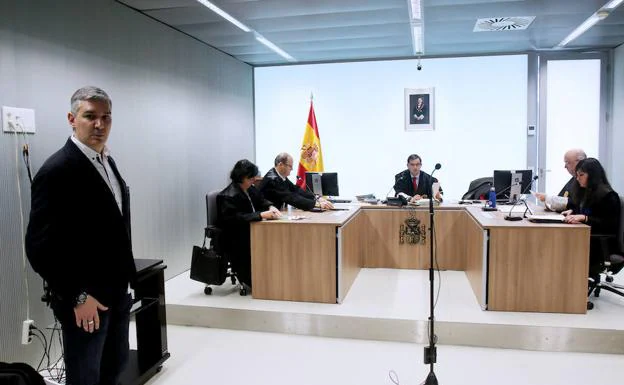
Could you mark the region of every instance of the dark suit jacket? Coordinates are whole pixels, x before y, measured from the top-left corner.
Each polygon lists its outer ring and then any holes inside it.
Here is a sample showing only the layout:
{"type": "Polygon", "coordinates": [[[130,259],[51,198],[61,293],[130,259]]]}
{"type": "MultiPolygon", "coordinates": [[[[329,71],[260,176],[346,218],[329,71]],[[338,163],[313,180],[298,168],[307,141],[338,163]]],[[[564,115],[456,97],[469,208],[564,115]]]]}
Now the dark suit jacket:
{"type": "Polygon", "coordinates": [[[575,177],[572,177],[564,186],[558,195],[562,197],[568,197],[568,200],[571,201],[575,200],[573,197],[574,191],[579,188],[574,186],[578,184],[578,183],[575,177]]]}
{"type": "Polygon", "coordinates": [[[590,205],[586,205],[569,200],[568,206],[572,209],[574,214],[582,214],[587,216],[587,223],[591,228],[591,234],[617,235],[619,230],[620,210],[621,209],[620,200],[617,192],[611,190],[599,199],[594,202],[590,205]]]}
{"type": "Polygon", "coordinates": [[[220,240],[222,249],[228,258],[236,260],[250,255],[250,222],[262,220],[261,216],[261,212],[266,210],[271,206],[271,202],[263,198],[262,194],[253,186],[248,189],[248,193],[254,207],[255,211],[253,210],[248,198],[236,183],[231,183],[217,195],[217,206],[218,210],[217,225],[222,231],[220,240]]]}
{"type": "Polygon", "coordinates": [[[304,210],[309,210],[315,207],[316,201],[315,195],[311,192],[305,191],[291,182],[289,179],[283,180],[282,179],[274,168],[271,168],[264,177],[259,188],[264,197],[272,202],[279,209],[281,209],[284,203],[289,204],[297,208],[304,210]]]}
{"type": "MultiPolygon", "coordinates": [[[[407,169],[395,175],[395,185],[394,183],[395,196],[402,192],[410,196],[419,195],[424,195],[431,196],[431,191],[432,183],[439,181],[427,173],[422,171],[420,171],[417,191],[414,191],[412,180],[409,170],[407,169]]],[[[442,188],[440,188],[440,192],[442,195],[442,188]]]]}
{"type": "Polygon", "coordinates": [[[69,138],[65,145],[45,162],[35,177],[31,189],[31,211],[25,242],[27,256],[34,270],[42,276],[55,296],[67,301],[73,301],[78,294],[85,291],[106,306],[127,293],[128,282],[133,281],[136,271],[131,247],[129,201],[127,186],[121,177],[113,160],[109,156],[109,162],[120,185],[123,197],[123,216],[120,211],[111,190],[91,162],[69,138]]]}

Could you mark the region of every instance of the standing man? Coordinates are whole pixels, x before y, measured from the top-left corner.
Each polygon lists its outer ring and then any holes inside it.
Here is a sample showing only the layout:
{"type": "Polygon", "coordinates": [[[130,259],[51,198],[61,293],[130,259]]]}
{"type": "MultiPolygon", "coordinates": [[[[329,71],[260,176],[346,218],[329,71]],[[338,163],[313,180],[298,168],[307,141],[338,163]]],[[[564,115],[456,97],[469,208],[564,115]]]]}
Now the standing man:
{"type": "Polygon", "coordinates": [[[62,327],[65,365],[68,385],[116,385],[120,374],[126,365],[129,353],[128,333],[130,308],[132,303],[128,288],[136,273],[131,247],[129,201],[127,187],[109,153],[106,143],[111,129],[111,99],[102,89],[90,86],[77,90],[71,98],[71,110],[68,114],[68,121],[74,132],[63,147],[46,160],[33,181],[30,219],[26,235],[26,253],[33,268],[48,283],[52,297],[51,306],[62,327]]]}
{"type": "Polygon", "coordinates": [[[277,208],[281,208],[283,204],[289,204],[297,208],[304,210],[310,210],[316,207],[324,210],[333,208],[332,203],[322,198],[316,199],[315,195],[310,191],[305,191],[291,182],[288,178],[293,168],[293,160],[292,156],[284,152],[277,155],[274,162],[275,167],[268,171],[261,183],[259,188],[265,198],[272,202],[277,208]]]}
{"type": "MultiPolygon", "coordinates": [[[[407,169],[395,175],[395,181],[394,188],[396,196],[401,196],[409,202],[414,202],[427,197],[427,195],[431,194],[432,184],[439,181],[438,180],[425,172],[421,171],[422,161],[419,155],[415,154],[411,154],[407,160],[407,169]]],[[[440,188],[439,192],[436,194],[435,199],[442,200],[442,189],[440,188]]]]}

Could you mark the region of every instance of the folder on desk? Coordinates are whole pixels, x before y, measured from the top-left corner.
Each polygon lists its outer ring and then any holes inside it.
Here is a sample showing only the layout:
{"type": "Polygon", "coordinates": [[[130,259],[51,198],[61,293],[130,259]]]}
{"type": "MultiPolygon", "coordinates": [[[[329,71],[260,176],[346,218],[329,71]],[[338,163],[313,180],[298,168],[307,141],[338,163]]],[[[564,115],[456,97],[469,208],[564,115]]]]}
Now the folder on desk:
{"type": "Polygon", "coordinates": [[[532,222],[537,223],[561,223],[564,221],[565,217],[561,214],[541,214],[539,215],[527,215],[527,219],[532,222]]]}

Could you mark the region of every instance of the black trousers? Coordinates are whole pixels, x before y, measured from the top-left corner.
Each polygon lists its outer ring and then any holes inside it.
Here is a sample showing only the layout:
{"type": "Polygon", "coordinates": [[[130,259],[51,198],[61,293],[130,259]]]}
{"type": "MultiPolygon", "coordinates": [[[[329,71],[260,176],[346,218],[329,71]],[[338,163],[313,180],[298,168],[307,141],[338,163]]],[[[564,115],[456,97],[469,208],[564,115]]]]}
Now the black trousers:
{"type": "Polygon", "coordinates": [[[132,300],[129,293],[112,302],[107,311],[99,311],[100,328],[92,333],[87,332],[77,326],[72,304],[61,301],[53,301],[52,306],[56,318],[60,321],[62,328],[64,357],[67,379],[66,385],[117,385],[119,378],[127,363],[129,354],[129,317],[132,300]]]}

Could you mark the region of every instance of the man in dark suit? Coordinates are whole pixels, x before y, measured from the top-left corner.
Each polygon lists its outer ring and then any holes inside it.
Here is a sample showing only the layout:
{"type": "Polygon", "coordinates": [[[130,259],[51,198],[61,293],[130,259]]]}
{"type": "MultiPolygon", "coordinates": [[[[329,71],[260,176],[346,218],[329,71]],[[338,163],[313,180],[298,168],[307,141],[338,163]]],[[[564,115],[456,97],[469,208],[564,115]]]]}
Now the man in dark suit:
{"type": "Polygon", "coordinates": [[[428,95],[410,95],[410,99],[412,107],[410,119],[410,124],[429,124],[430,122],[429,116],[428,99],[429,99],[428,95]]]}
{"type": "MultiPolygon", "coordinates": [[[[439,181],[438,180],[425,172],[421,171],[422,161],[419,155],[411,154],[407,160],[407,169],[395,175],[395,185],[394,183],[395,196],[401,196],[408,201],[414,202],[424,198],[426,198],[432,194],[432,184],[439,181]]],[[[442,201],[442,189],[440,188],[435,197],[435,198],[442,201]]]]}
{"type": "Polygon", "coordinates": [[[275,167],[268,171],[263,178],[259,188],[265,198],[272,202],[277,208],[281,208],[285,203],[303,210],[311,210],[316,207],[324,210],[333,208],[332,203],[322,198],[316,199],[315,195],[310,191],[306,191],[291,182],[288,178],[293,168],[293,157],[287,153],[279,153],[275,159],[274,163],[275,167]]]}
{"type": "Polygon", "coordinates": [[[74,132],[62,148],[47,159],[35,177],[32,185],[31,212],[25,241],[27,256],[33,268],[46,281],[51,292],[51,305],[55,315],[62,325],[65,364],[68,385],[115,385],[126,363],[129,353],[128,333],[130,308],[132,303],[128,288],[136,273],[131,246],[129,202],[127,187],[107,149],[106,144],[111,127],[111,100],[103,90],[91,86],[78,89],[71,98],[71,110],[68,114],[68,120],[74,132]]]}

